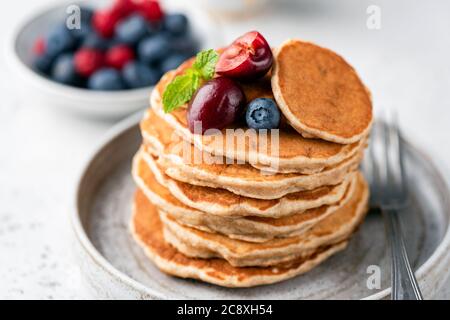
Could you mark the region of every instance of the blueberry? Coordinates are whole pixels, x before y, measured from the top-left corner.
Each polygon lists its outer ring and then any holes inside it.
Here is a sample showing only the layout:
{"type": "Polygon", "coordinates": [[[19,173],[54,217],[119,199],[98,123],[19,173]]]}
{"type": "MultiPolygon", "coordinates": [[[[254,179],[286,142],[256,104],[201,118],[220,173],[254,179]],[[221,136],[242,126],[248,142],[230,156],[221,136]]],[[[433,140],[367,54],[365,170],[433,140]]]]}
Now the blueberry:
{"type": "Polygon", "coordinates": [[[121,45],[127,45],[128,47],[128,44],[123,42],[124,41],[122,41],[115,37],[114,37],[110,39],[109,40],[107,45],[107,49],[108,49],[121,45]]]}
{"type": "Polygon", "coordinates": [[[94,14],[94,10],[91,8],[85,7],[81,7],[80,10],[81,18],[80,16],[81,20],[82,23],[86,23],[90,25],[92,20],[92,18],[94,14]]]}
{"type": "Polygon", "coordinates": [[[36,56],[34,59],[32,63],[34,69],[44,74],[49,75],[50,72],[54,61],[54,57],[47,54],[42,54],[44,55],[36,56]]]}
{"type": "Polygon", "coordinates": [[[79,29],[71,29],[70,31],[74,38],[80,41],[81,41],[93,33],[93,30],[90,24],[88,23],[82,22],[79,29]]]}
{"type": "Polygon", "coordinates": [[[94,49],[103,50],[103,51],[108,49],[109,45],[109,41],[108,40],[103,38],[96,33],[91,33],[84,39],[81,45],[81,47],[94,49]]]}
{"type": "Polygon", "coordinates": [[[59,25],[50,32],[47,39],[47,52],[51,55],[56,56],[64,52],[70,51],[74,48],[76,44],[76,40],[75,38],[65,24],[61,24],[63,25],[59,25]]]}
{"type": "Polygon", "coordinates": [[[115,69],[111,68],[105,68],[96,72],[89,78],[88,83],[88,88],[93,90],[112,91],[117,90],[121,90],[125,88],[120,72],[115,69]]]}
{"type": "Polygon", "coordinates": [[[165,59],[161,62],[160,68],[163,73],[165,73],[171,70],[178,68],[187,58],[186,56],[179,54],[175,53],[170,55],[165,59]]]}
{"type": "Polygon", "coordinates": [[[69,54],[64,54],[58,57],[55,62],[52,69],[51,75],[54,80],[60,83],[70,85],[79,85],[79,78],[75,70],[74,59],[73,54],[69,54]]]}
{"type": "Polygon", "coordinates": [[[117,25],[115,30],[118,40],[131,45],[135,44],[141,40],[141,39],[147,35],[148,31],[148,25],[146,21],[142,16],[138,15],[134,15],[121,22],[117,25]]]}
{"type": "Polygon", "coordinates": [[[170,43],[171,49],[188,57],[193,56],[199,51],[199,41],[190,35],[184,35],[186,36],[176,37],[172,37],[170,43]]]}
{"type": "Polygon", "coordinates": [[[246,121],[249,128],[258,129],[273,129],[278,128],[280,121],[280,112],[276,104],[273,99],[265,98],[257,98],[250,102],[247,108],[246,115],[246,121]]]}
{"type": "Polygon", "coordinates": [[[171,34],[176,36],[181,35],[186,33],[188,29],[188,20],[186,16],[182,14],[167,14],[164,19],[163,23],[163,27],[165,31],[166,30],[171,34]]]}
{"type": "Polygon", "coordinates": [[[126,65],[122,71],[123,78],[128,87],[133,88],[138,88],[150,86],[156,84],[159,79],[159,72],[153,69],[142,63],[138,62],[131,62],[126,65]]]}
{"type": "Polygon", "coordinates": [[[160,23],[156,23],[150,22],[152,23],[147,23],[147,28],[146,26],[147,34],[150,35],[155,35],[163,32],[162,28],[162,24],[160,23]]]}
{"type": "Polygon", "coordinates": [[[139,43],[138,48],[138,55],[141,61],[148,64],[156,63],[162,59],[170,53],[170,43],[167,37],[163,35],[159,34],[154,36],[145,38],[139,43]]]}

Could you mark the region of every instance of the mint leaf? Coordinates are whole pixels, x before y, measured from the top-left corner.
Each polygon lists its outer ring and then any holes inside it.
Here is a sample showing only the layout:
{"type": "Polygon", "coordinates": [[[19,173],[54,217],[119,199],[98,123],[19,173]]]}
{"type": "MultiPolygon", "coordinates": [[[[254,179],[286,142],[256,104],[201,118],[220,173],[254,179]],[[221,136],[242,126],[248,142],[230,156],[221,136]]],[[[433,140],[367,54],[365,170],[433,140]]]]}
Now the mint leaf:
{"type": "Polygon", "coordinates": [[[168,85],[163,94],[163,98],[162,100],[165,114],[171,112],[181,106],[190,101],[196,90],[200,87],[201,81],[206,81],[212,79],[215,73],[215,67],[219,57],[218,53],[212,49],[201,52],[197,54],[196,59],[192,67],[187,69],[184,74],[178,76],[168,85]]]}
{"type": "Polygon", "coordinates": [[[210,80],[214,75],[215,71],[215,67],[219,58],[218,54],[215,50],[211,49],[207,50],[201,52],[197,54],[196,59],[193,65],[193,68],[200,73],[202,80],[210,80]]]}
{"type": "Polygon", "coordinates": [[[171,112],[177,108],[187,103],[198,88],[200,84],[200,80],[198,74],[194,72],[187,72],[186,74],[178,76],[168,85],[164,92],[163,97],[163,102],[164,112],[167,113],[171,112]]]}

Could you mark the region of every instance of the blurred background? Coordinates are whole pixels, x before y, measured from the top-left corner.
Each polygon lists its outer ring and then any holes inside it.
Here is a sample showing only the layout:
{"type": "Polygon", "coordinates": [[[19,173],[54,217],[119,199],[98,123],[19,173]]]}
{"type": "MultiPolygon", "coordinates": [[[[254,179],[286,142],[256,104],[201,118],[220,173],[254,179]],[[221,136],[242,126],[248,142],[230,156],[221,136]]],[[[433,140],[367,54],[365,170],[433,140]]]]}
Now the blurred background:
{"type": "MultiPolygon", "coordinates": [[[[259,30],[273,47],[292,37],[309,40],[338,52],[354,67],[372,93],[376,115],[391,109],[397,110],[406,137],[424,150],[439,166],[450,183],[450,149],[447,144],[450,137],[450,39],[448,33],[450,29],[450,2],[443,0],[426,1],[398,0],[394,1],[354,0],[337,1],[333,0],[217,0],[160,1],[162,7],[176,7],[189,13],[190,22],[204,40],[200,46],[228,44],[240,35],[250,30],[259,30]]],[[[5,3],[0,13],[0,37],[2,56],[0,63],[0,276],[0,298],[35,298],[50,299],[90,298],[80,280],[80,275],[71,253],[70,223],[67,218],[67,211],[73,210],[74,190],[80,169],[104,133],[127,113],[110,117],[74,113],[54,104],[52,99],[39,99],[29,84],[32,79],[12,56],[12,41],[23,23],[49,6],[68,4],[62,1],[34,0],[16,0],[5,3]]],[[[88,108],[97,108],[90,102],[84,105],[88,108]]],[[[449,292],[442,292],[442,297],[450,297],[449,292]]]]}

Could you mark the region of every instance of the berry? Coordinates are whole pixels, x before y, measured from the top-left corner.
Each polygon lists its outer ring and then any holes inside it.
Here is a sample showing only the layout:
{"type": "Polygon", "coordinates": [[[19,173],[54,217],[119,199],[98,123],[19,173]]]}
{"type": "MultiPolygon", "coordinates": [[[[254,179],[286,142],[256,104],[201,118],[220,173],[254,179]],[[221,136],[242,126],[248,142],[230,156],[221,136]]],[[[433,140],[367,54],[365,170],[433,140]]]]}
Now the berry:
{"type": "Polygon", "coordinates": [[[153,0],[140,0],[137,4],[137,9],[140,14],[147,20],[151,22],[160,22],[164,15],[163,11],[159,3],[159,1],[153,0]]]}
{"type": "Polygon", "coordinates": [[[129,62],[135,59],[134,51],[129,47],[124,45],[119,45],[111,48],[107,51],[106,56],[106,64],[109,66],[120,70],[121,69],[129,62]]]}
{"type": "Polygon", "coordinates": [[[185,55],[177,54],[176,53],[169,56],[161,62],[160,68],[162,73],[165,73],[171,70],[178,68],[186,59],[185,55]]]}
{"type": "Polygon", "coordinates": [[[199,51],[199,47],[200,47],[198,42],[197,39],[193,38],[192,36],[188,35],[189,36],[173,37],[170,42],[171,49],[188,57],[193,56],[199,51]]]}
{"type": "Polygon", "coordinates": [[[117,23],[120,19],[120,15],[112,10],[102,10],[95,12],[92,21],[94,29],[98,32],[98,34],[105,38],[111,38],[114,34],[115,27],[117,23]]]}
{"type": "Polygon", "coordinates": [[[148,27],[147,23],[143,17],[139,15],[134,15],[121,22],[116,26],[116,35],[119,41],[132,45],[133,45],[140,41],[144,37],[145,37],[148,31],[148,27]]]}
{"type": "Polygon", "coordinates": [[[54,57],[47,54],[42,54],[44,55],[36,56],[34,59],[32,64],[34,69],[44,74],[48,75],[50,72],[54,61],[54,57]]]}
{"type": "Polygon", "coordinates": [[[261,77],[265,75],[271,67],[273,62],[273,55],[270,46],[262,35],[256,31],[252,31],[245,34],[237,39],[228,47],[222,53],[216,66],[216,72],[221,75],[233,78],[246,79],[253,79],[261,77]]]}
{"type": "Polygon", "coordinates": [[[80,81],[80,80],[75,69],[74,58],[73,54],[68,53],[62,55],[57,58],[53,66],[51,74],[52,78],[56,81],[63,84],[70,85],[77,85],[80,81]]]}
{"type": "Polygon", "coordinates": [[[98,71],[91,76],[88,81],[88,88],[95,90],[109,91],[120,90],[124,89],[125,87],[120,74],[117,70],[110,68],[105,68],[98,71]]]}
{"type": "Polygon", "coordinates": [[[186,33],[188,29],[188,20],[186,16],[182,14],[169,14],[164,17],[163,26],[164,30],[168,31],[171,35],[178,36],[186,33]]]}
{"type": "Polygon", "coordinates": [[[33,53],[37,56],[42,56],[46,51],[46,43],[44,38],[43,37],[39,37],[35,42],[32,49],[33,53]]]}
{"type": "Polygon", "coordinates": [[[81,22],[84,23],[91,24],[93,15],[94,15],[94,10],[91,8],[85,7],[81,7],[80,10],[80,15],[81,13],[80,19],[81,17],[81,22]]]}
{"type": "Polygon", "coordinates": [[[70,31],[75,39],[82,41],[89,35],[93,33],[93,32],[92,28],[90,24],[85,22],[82,22],[79,29],[71,29],[70,31]]]}
{"type": "Polygon", "coordinates": [[[121,18],[125,18],[134,12],[137,8],[135,4],[132,0],[115,0],[115,1],[111,9],[114,12],[121,18]]]}
{"type": "Polygon", "coordinates": [[[88,77],[101,68],[104,64],[104,60],[105,60],[104,56],[102,52],[96,49],[83,48],[76,52],[74,61],[76,71],[80,75],[84,77],[88,77]]]}
{"type": "Polygon", "coordinates": [[[146,65],[139,62],[129,62],[124,68],[122,72],[123,78],[128,87],[133,88],[138,88],[150,86],[155,84],[159,79],[159,74],[156,70],[152,69],[146,65]]]}
{"type": "Polygon", "coordinates": [[[278,128],[280,121],[280,112],[276,104],[273,99],[265,98],[257,98],[250,102],[247,108],[246,115],[246,121],[249,128],[258,129],[273,129],[278,128]]]}
{"type": "Polygon", "coordinates": [[[109,45],[109,41],[106,39],[100,36],[96,33],[91,33],[84,39],[81,45],[82,49],[83,48],[97,49],[103,51],[107,50],[109,45]]]}
{"type": "Polygon", "coordinates": [[[61,24],[63,25],[59,25],[50,32],[47,39],[47,53],[53,56],[56,56],[64,52],[70,51],[74,48],[76,44],[76,40],[70,31],[66,26],[67,25],[61,24]]]}
{"type": "Polygon", "coordinates": [[[210,128],[221,129],[233,123],[239,116],[245,104],[245,96],[241,88],[230,78],[220,77],[210,80],[200,87],[191,100],[189,104],[187,117],[190,131],[193,133],[203,133],[210,128]],[[200,129],[198,126],[201,124],[200,129]]]}
{"type": "Polygon", "coordinates": [[[139,43],[137,51],[138,51],[138,55],[141,61],[148,64],[155,63],[161,60],[170,53],[170,43],[167,37],[160,34],[152,37],[145,38],[139,43]]]}

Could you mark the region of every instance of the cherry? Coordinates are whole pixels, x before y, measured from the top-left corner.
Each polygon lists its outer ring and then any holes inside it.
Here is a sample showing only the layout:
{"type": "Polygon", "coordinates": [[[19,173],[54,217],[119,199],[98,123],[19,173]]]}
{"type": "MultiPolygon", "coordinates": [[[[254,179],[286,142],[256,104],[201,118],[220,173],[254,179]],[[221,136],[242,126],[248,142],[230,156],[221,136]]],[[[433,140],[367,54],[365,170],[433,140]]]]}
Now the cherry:
{"type": "Polygon", "coordinates": [[[193,133],[203,134],[207,129],[221,129],[229,125],[235,121],[241,113],[245,105],[245,96],[241,88],[231,79],[223,77],[219,77],[208,81],[201,87],[197,91],[189,104],[187,116],[190,131],[193,133]]]}
{"type": "Polygon", "coordinates": [[[228,47],[222,53],[216,66],[216,72],[221,75],[233,78],[246,79],[255,79],[263,76],[268,72],[272,65],[273,61],[273,56],[271,48],[264,37],[258,31],[253,31],[245,34],[237,39],[228,47]]]}

